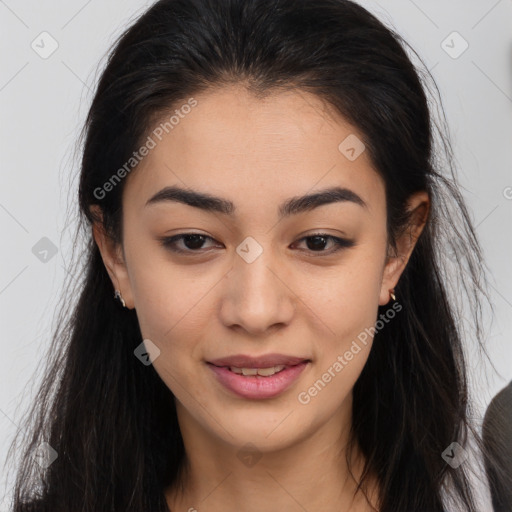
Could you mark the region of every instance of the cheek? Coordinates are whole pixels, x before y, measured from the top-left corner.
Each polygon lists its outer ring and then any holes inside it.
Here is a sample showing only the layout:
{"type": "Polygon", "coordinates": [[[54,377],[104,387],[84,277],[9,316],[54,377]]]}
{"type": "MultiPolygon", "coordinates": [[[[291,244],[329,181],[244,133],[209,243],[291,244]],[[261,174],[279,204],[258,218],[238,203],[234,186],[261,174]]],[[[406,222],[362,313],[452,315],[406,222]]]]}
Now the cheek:
{"type": "MultiPolygon", "coordinates": [[[[160,354],[153,362],[153,366],[161,378],[176,396],[181,397],[180,383],[190,380],[197,370],[194,365],[205,355],[201,352],[201,341],[211,324],[214,310],[208,291],[213,289],[220,277],[203,272],[198,276],[188,268],[182,269],[169,263],[165,256],[135,250],[130,255],[130,279],[135,300],[138,321],[143,339],[149,339],[159,348],[160,354]]],[[[181,399],[185,400],[187,396],[186,392],[181,399]]]]}
{"type": "Polygon", "coordinates": [[[314,337],[316,362],[311,380],[307,383],[308,388],[301,390],[303,394],[297,398],[300,404],[315,403],[314,407],[333,412],[347,396],[361,373],[370,353],[378,311],[378,303],[382,271],[381,259],[377,247],[364,247],[341,267],[337,268],[328,278],[314,280],[315,286],[310,286],[307,292],[309,304],[321,320],[321,332],[316,328],[318,335],[314,337]]]}
{"type": "Polygon", "coordinates": [[[366,272],[358,273],[349,273],[315,288],[310,294],[309,298],[321,320],[313,329],[314,351],[315,362],[311,376],[304,384],[296,398],[304,413],[315,414],[315,422],[332,415],[349,396],[367,361],[372,345],[375,324],[378,312],[378,294],[379,288],[376,284],[379,275],[377,271],[371,271],[366,266],[366,272]]]}
{"type": "Polygon", "coordinates": [[[150,288],[151,297],[141,297],[141,306],[137,312],[142,335],[144,339],[149,339],[160,349],[160,356],[154,362],[155,369],[170,388],[175,392],[175,386],[171,377],[176,377],[193,375],[195,370],[194,366],[202,358],[201,347],[201,340],[207,331],[208,319],[213,314],[211,308],[207,311],[206,301],[202,301],[192,293],[188,295],[165,286],[160,282],[162,289],[150,288]]]}
{"type": "Polygon", "coordinates": [[[137,315],[143,336],[152,339],[160,340],[164,344],[177,329],[183,329],[190,320],[191,314],[198,322],[204,305],[203,299],[218,280],[217,277],[198,269],[193,271],[191,266],[183,268],[171,263],[165,252],[159,248],[142,250],[134,245],[131,251],[126,251],[132,290],[135,300],[137,315]]]}
{"type": "Polygon", "coordinates": [[[376,319],[382,276],[381,258],[376,257],[377,252],[366,251],[362,250],[354,253],[340,265],[329,269],[316,269],[308,274],[308,280],[304,282],[299,294],[305,303],[323,323],[325,328],[338,340],[344,340],[356,330],[373,325],[376,319]]]}
{"type": "Polygon", "coordinates": [[[135,280],[135,290],[137,315],[143,339],[148,339],[157,346],[160,351],[159,355],[153,362],[153,366],[160,377],[174,395],[182,399],[186,399],[187,393],[181,390],[183,383],[190,380],[195,371],[194,365],[201,356],[200,351],[200,345],[201,333],[205,331],[202,326],[201,309],[204,305],[197,293],[192,289],[187,293],[183,287],[187,279],[175,272],[170,275],[164,275],[156,268],[152,266],[152,271],[145,271],[140,273],[135,280]]]}

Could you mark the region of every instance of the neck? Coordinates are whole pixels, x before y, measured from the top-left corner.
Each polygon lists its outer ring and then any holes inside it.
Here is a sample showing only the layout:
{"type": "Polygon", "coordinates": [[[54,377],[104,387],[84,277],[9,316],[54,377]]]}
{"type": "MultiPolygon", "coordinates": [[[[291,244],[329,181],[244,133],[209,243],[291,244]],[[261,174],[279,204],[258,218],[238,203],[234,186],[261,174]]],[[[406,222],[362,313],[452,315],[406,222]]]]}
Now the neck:
{"type": "Polygon", "coordinates": [[[242,448],[205,432],[189,415],[185,409],[177,402],[177,411],[185,447],[186,459],[180,480],[165,491],[166,498],[171,512],[185,511],[190,512],[205,510],[216,512],[231,510],[243,510],[247,512],[283,510],[300,512],[318,510],[325,512],[336,511],[364,512],[376,510],[376,478],[370,478],[364,491],[356,491],[358,481],[362,473],[364,459],[356,446],[350,454],[350,470],[347,461],[347,449],[351,411],[351,403],[342,408],[325,424],[302,439],[284,447],[262,450],[248,443],[242,448]],[[341,432],[339,425],[345,425],[341,432]]]}

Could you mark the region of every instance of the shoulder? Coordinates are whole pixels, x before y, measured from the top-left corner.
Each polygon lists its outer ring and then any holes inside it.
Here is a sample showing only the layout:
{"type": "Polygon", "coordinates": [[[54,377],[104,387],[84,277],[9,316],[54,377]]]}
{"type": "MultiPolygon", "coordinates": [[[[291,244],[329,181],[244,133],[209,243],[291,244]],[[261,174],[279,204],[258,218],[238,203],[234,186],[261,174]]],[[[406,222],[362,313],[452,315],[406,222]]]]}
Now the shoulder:
{"type": "Polygon", "coordinates": [[[510,381],[508,385],[503,388],[491,401],[487,409],[485,416],[487,420],[494,415],[498,413],[509,416],[509,418],[512,414],[512,381],[510,381]]]}

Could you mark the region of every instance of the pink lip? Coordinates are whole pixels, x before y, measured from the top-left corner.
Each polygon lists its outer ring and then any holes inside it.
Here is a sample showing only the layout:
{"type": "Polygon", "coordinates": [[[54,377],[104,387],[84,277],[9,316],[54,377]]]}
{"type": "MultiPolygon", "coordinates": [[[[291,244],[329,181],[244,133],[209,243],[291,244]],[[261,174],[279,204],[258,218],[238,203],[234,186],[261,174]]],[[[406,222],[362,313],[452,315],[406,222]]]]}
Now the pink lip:
{"type": "Polygon", "coordinates": [[[258,358],[251,358],[244,356],[235,356],[228,358],[207,363],[221,383],[229,390],[239,396],[249,399],[265,399],[274,397],[282,393],[296,381],[310,361],[303,358],[294,358],[286,356],[276,355],[271,355],[258,358]],[[242,368],[267,368],[276,365],[286,365],[286,368],[271,376],[244,376],[233,372],[228,368],[231,366],[242,368]],[[222,366],[218,365],[220,363],[228,363],[222,366]]]}

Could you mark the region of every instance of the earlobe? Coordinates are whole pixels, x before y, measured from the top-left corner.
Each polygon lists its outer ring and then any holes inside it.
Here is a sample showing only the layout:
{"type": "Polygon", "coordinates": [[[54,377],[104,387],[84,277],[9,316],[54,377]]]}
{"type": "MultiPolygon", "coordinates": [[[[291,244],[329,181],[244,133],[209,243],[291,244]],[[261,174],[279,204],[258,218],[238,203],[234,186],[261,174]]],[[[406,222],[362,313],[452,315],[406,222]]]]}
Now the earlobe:
{"type": "Polygon", "coordinates": [[[388,304],[390,300],[394,300],[391,294],[395,295],[395,288],[403,271],[406,267],[407,261],[404,256],[399,254],[398,256],[389,257],[384,269],[380,293],[379,302],[381,306],[388,304]]]}
{"type": "Polygon", "coordinates": [[[106,232],[103,224],[101,220],[102,217],[100,208],[96,206],[90,208],[98,208],[95,211],[95,217],[100,219],[92,223],[92,235],[100,252],[105,267],[112,283],[113,288],[112,295],[112,300],[115,300],[115,292],[118,291],[122,297],[126,308],[133,309],[133,300],[130,281],[120,245],[113,240],[106,232]]]}

